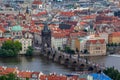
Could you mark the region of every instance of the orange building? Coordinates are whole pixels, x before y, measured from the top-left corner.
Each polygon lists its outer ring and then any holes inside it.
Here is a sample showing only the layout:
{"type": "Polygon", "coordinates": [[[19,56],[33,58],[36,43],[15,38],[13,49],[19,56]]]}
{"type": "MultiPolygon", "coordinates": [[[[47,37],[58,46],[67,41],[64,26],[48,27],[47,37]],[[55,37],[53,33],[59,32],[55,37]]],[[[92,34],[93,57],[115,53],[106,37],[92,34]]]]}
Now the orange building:
{"type": "Polygon", "coordinates": [[[116,44],[120,43],[120,32],[114,32],[110,34],[109,34],[108,38],[108,42],[111,43],[118,43],[116,44]]]}
{"type": "Polygon", "coordinates": [[[102,55],[106,55],[106,44],[104,39],[96,39],[94,40],[87,40],[86,45],[86,50],[88,51],[90,55],[95,56],[102,55]]]}

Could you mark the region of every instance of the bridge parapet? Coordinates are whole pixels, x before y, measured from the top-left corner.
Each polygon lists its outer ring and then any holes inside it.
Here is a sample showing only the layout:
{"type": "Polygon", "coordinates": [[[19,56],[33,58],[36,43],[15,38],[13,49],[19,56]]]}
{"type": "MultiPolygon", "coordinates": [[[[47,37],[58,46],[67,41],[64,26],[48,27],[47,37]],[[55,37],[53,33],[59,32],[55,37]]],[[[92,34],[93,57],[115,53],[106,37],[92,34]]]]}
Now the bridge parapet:
{"type": "Polygon", "coordinates": [[[85,70],[83,69],[88,70],[92,68],[90,67],[94,68],[94,65],[88,62],[87,64],[87,60],[80,58],[76,57],[78,56],[72,56],[74,55],[67,54],[63,52],[57,51],[58,50],[54,51],[51,49],[46,49],[45,54],[44,55],[48,57],[50,58],[48,59],[53,59],[54,61],[64,65],[70,68],[77,70],[85,70]]]}

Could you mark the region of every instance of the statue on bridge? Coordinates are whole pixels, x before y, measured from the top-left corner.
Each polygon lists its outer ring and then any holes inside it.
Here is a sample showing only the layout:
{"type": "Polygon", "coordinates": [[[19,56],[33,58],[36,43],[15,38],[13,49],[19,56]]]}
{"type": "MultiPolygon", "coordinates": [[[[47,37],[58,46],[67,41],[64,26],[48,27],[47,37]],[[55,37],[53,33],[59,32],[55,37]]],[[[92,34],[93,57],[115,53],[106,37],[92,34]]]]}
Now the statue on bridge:
{"type": "Polygon", "coordinates": [[[43,52],[44,51],[48,48],[51,48],[51,31],[48,27],[48,23],[46,21],[44,24],[44,27],[41,33],[42,41],[41,51],[43,52]]]}

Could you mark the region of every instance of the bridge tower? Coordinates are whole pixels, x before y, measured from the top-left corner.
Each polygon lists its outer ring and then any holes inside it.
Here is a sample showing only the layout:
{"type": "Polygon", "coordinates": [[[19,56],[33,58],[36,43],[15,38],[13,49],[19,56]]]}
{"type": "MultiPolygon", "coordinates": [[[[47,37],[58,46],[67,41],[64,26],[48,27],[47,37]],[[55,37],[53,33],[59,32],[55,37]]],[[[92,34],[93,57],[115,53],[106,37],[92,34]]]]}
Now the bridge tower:
{"type": "Polygon", "coordinates": [[[42,40],[42,44],[41,48],[42,46],[41,50],[42,52],[47,48],[51,48],[51,31],[48,27],[48,24],[46,23],[44,23],[44,27],[41,33],[42,40]]]}

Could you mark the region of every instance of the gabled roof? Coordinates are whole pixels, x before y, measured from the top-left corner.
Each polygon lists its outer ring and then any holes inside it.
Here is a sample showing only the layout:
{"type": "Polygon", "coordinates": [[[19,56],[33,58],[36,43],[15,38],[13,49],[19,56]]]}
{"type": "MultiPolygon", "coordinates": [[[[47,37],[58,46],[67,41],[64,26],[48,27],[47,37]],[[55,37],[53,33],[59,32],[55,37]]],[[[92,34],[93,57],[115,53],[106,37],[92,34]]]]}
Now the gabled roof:
{"type": "Polygon", "coordinates": [[[18,74],[19,77],[24,78],[31,78],[32,76],[32,72],[20,71],[18,74]]]}
{"type": "Polygon", "coordinates": [[[116,37],[120,37],[120,32],[114,32],[109,35],[109,36],[116,37]]]}
{"type": "Polygon", "coordinates": [[[16,69],[17,68],[7,68],[3,71],[9,74],[10,73],[15,73],[16,69]]]}
{"type": "Polygon", "coordinates": [[[51,35],[55,38],[65,38],[66,36],[66,34],[64,33],[54,33],[51,35]]]}
{"type": "Polygon", "coordinates": [[[0,31],[5,32],[6,31],[1,25],[0,27],[0,31]]]}
{"type": "Polygon", "coordinates": [[[34,0],[32,4],[39,5],[43,4],[42,3],[41,1],[35,0],[34,0]]]}
{"type": "Polygon", "coordinates": [[[66,12],[61,12],[60,15],[62,16],[66,16],[70,17],[75,15],[74,12],[70,11],[66,12]]]}
{"type": "Polygon", "coordinates": [[[104,44],[105,43],[105,39],[98,39],[96,40],[87,40],[87,43],[93,44],[97,44],[97,42],[100,42],[100,44],[104,44]]]}

